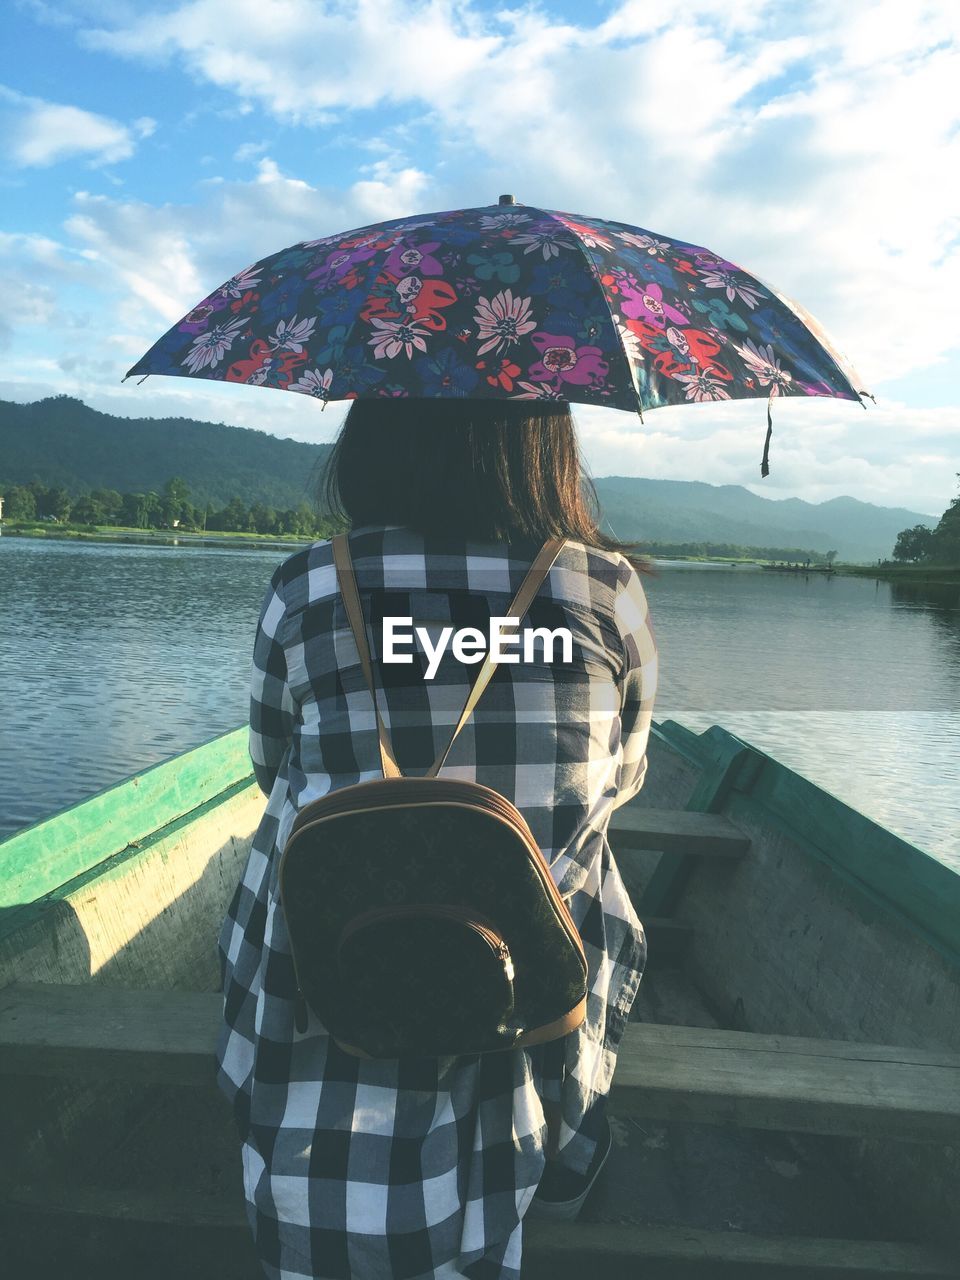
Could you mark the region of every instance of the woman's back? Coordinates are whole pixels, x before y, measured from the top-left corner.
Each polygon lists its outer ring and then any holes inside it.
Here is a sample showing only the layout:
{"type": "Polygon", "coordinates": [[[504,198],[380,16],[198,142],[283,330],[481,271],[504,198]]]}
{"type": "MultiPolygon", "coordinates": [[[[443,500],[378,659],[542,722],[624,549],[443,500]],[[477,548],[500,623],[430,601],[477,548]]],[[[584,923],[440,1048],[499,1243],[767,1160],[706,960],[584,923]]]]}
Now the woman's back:
{"type": "Polygon", "coordinates": [[[588,966],[586,1018],[576,1031],[535,1047],[453,1057],[364,1059],[344,1053],[315,1015],[298,1031],[295,971],[278,885],[279,860],[298,811],[327,792],[380,776],[380,753],[374,707],[338,588],[330,543],[317,543],[284,561],[272,578],[256,634],[251,695],[251,755],[268,803],[219,939],[225,1001],[218,1055],[220,1085],[231,1100],[242,1139],[246,1196],[261,1264],[270,1280],[433,1280],[454,1275],[519,1280],[523,1218],[537,1194],[563,1213],[573,1186],[587,1185],[609,1141],[604,1111],[622,1032],[643,971],[646,943],[605,838],[608,814],[641,786],[656,679],[656,654],[640,578],[599,529],[583,483],[569,411],[558,405],[357,400],[353,403],[330,464],[334,498],[353,527],[350,546],[377,677],[378,701],[402,771],[423,774],[447,744],[477,670],[462,647],[428,663],[441,634],[468,628],[484,636],[509,604],[543,542],[567,539],[522,626],[555,635],[549,662],[542,641],[500,666],[450,753],[442,775],[479,782],[502,793],[520,810],[547,861],[580,936],[588,966]],[[385,662],[384,630],[390,618],[396,635],[423,628],[425,645],[394,645],[410,662],[385,662]]]}
{"type": "MultiPolygon", "coordinates": [[[[622,801],[639,786],[656,676],[656,656],[641,583],[623,555],[568,541],[523,621],[523,630],[548,633],[533,640],[528,662],[522,643],[512,647],[513,661],[502,663],[444,764],[444,776],[476,781],[502,793],[522,811],[548,861],[565,860],[554,873],[564,894],[577,887],[576,851],[590,834],[603,829],[616,797],[622,801]],[[624,727],[620,716],[625,682],[632,715],[624,727]],[[570,635],[569,656],[560,640],[564,631],[570,635]]],[[[457,659],[451,633],[470,627],[488,637],[491,619],[501,618],[539,547],[532,543],[500,544],[429,538],[407,528],[370,526],[352,533],[350,543],[383,712],[402,771],[423,774],[447,743],[478,667],[457,659]],[[393,662],[383,662],[384,628],[396,636],[393,662]],[[429,639],[413,638],[421,627],[429,639]]],[[[375,715],[338,591],[330,544],[324,541],[286,560],[275,577],[275,600],[265,606],[278,620],[274,634],[262,633],[254,660],[268,687],[281,659],[296,712],[290,724],[279,724],[268,701],[253,709],[253,759],[273,767],[290,742],[281,844],[297,811],[327,791],[380,775],[375,715]]]]}

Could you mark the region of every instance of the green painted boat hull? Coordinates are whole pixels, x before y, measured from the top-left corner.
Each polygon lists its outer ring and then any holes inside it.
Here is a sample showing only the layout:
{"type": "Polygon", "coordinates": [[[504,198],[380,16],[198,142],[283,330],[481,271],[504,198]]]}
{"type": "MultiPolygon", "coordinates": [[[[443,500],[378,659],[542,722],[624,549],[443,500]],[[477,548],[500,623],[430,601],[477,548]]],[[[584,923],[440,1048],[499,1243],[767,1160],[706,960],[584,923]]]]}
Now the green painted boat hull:
{"type": "MultiPolygon", "coordinates": [[[[960,1052],[960,875],[718,726],[700,735],[665,721],[651,735],[647,782],[637,804],[656,809],[700,809],[724,814],[751,838],[750,853],[742,859],[702,859],[633,851],[627,879],[642,916],[668,914],[690,937],[681,967],[722,1026],[749,1031],[960,1052]]],[[[217,990],[216,937],[264,806],[246,751],[246,733],[239,729],[146,772],[0,843],[0,988],[14,982],[97,983],[133,988],[217,990]]],[[[76,1084],[21,1080],[0,1102],[0,1145],[18,1155],[0,1167],[0,1194],[15,1181],[40,1183],[74,1160],[76,1151],[106,1150],[155,1111],[157,1098],[134,1086],[76,1084]]],[[[951,1149],[880,1140],[823,1139],[831,1154],[869,1187],[871,1196],[915,1239],[960,1247],[955,1211],[957,1156],[951,1149]]]]}

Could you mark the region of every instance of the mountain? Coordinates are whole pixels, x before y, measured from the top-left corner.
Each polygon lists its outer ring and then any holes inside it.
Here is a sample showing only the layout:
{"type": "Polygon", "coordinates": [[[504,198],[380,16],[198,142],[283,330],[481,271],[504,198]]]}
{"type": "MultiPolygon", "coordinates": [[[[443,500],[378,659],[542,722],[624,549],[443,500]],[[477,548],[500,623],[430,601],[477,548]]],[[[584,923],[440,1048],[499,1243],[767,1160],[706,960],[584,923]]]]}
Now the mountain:
{"type": "MultiPolygon", "coordinates": [[[[101,413],[70,397],[58,396],[26,405],[0,401],[0,489],[37,480],[47,486],[62,486],[74,495],[102,487],[127,492],[159,492],[171,476],[183,476],[194,502],[224,505],[235,495],[248,504],[259,501],[276,508],[289,508],[310,500],[317,474],[331,446],[283,439],[264,432],[186,419],[125,419],[101,413]]],[[[936,526],[936,517],[900,508],[884,508],[845,496],[815,505],[799,499],[771,500],[734,485],[612,476],[595,481],[605,520],[617,538],[647,542],[723,542],[756,547],[793,547],[823,552],[835,548],[841,560],[870,561],[891,555],[898,531],[918,525],[936,526]]]]}
{"type": "Polygon", "coordinates": [[[277,508],[289,508],[311,499],[317,470],[331,446],[282,439],[265,432],[187,419],[126,419],[99,412],[70,397],[60,396],[25,404],[0,401],[0,488],[37,481],[46,486],[63,486],[74,496],[100,487],[126,492],[160,492],[168,479],[178,475],[186,481],[194,504],[226,505],[235,495],[248,504],[258,501],[277,508]]]}
{"type": "Polygon", "coordinates": [[[869,562],[891,554],[899,531],[920,524],[933,528],[938,518],[902,508],[887,508],[843,496],[816,505],[796,498],[773,500],[761,497],[741,486],[617,476],[600,478],[595,482],[607,526],[618,539],[665,542],[707,541],[770,547],[794,547],[824,552],[835,548],[841,560],[869,562]]]}

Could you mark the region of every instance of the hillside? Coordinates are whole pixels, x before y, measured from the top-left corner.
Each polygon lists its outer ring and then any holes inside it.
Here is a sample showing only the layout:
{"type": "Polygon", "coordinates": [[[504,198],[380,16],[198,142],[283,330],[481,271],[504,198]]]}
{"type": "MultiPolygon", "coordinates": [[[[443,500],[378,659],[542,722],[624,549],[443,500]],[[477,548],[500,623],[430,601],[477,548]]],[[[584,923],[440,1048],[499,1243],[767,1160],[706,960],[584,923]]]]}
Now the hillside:
{"type": "MultiPolygon", "coordinates": [[[[186,480],[193,503],[223,506],[234,497],[283,509],[311,500],[317,470],[331,447],[282,439],[264,432],[184,419],[125,419],[98,412],[69,397],[57,397],[26,405],[0,401],[0,489],[37,480],[45,486],[63,486],[72,496],[102,487],[125,492],[161,492],[167,480],[176,475],[186,480]]],[[[835,549],[842,560],[871,561],[891,555],[898,531],[921,524],[933,527],[937,518],[904,509],[879,507],[846,496],[816,505],[795,498],[779,501],[761,497],[740,486],[615,476],[596,480],[607,527],[620,539],[667,543],[706,541],[765,547],[797,547],[822,552],[835,549]]]]}
{"type": "Polygon", "coordinates": [[[706,540],[756,546],[795,546],[823,552],[835,548],[841,560],[870,561],[891,555],[899,531],[921,523],[932,528],[938,522],[935,517],[901,508],[887,508],[842,496],[816,505],[799,499],[772,500],[759,496],[740,486],[629,477],[604,477],[595,482],[609,529],[622,540],[641,539],[671,542],[706,540]]]}
{"type": "Polygon", "coordinates": [[[186,419],[126,419],[99,412],[70,397],[55,397],[28,404],[0,401],[0,487],[39,481],[46,486],[63,486],[72,496],[102,487],[124,492],[162,491],[165,481],[176,475],[186,480],[194,503],[222,506],[238,496],[247,504],[260,501],[275,507],[294,507],[310,498],[315,469],[328,452],[330,445],[315,445],[279,438],[264,432],[186,419]]]}

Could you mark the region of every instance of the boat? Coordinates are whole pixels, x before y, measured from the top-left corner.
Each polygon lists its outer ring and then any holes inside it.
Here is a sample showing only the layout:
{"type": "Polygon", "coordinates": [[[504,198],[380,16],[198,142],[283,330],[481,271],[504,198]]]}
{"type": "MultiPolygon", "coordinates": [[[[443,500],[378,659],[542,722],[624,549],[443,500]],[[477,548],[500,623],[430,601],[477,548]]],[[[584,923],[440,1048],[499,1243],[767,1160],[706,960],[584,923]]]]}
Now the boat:
{"type": "MultiPolygon", "coordinates": [[[[960,1139],[960,875],[718,725],[698,734],[668,719],[652,729],[646,786],[613,820],[610,842],[650,938],[648,971],[626,1031],[610,1101],[614,1151],[578,1222],[525,1224],[523,1280],[688,1278],[953,1277],[960,1275],[960,1215],[956,1214],[960,1139]]],[[[226,1103],[215,1089],[212,1053],[221,1011],[214,941],[265,803],[252,777],[244,730],[237,730],[152,768],[0,843],[0,1138],[0,1254],[12,1275],[63,1280],[256,1280],[260,1275],[244,1213],[238,1144],[226,1103]]]]}
{"type": "Polygon", "coordinates": [[[764,563],[760,566],[764,571],[773,572],[778,572],[812,574],[820,574],[830,576],[838,572],[831,563],[826,565],[821,564],[777,563],[764,563]]]}

